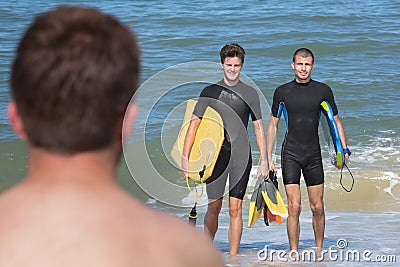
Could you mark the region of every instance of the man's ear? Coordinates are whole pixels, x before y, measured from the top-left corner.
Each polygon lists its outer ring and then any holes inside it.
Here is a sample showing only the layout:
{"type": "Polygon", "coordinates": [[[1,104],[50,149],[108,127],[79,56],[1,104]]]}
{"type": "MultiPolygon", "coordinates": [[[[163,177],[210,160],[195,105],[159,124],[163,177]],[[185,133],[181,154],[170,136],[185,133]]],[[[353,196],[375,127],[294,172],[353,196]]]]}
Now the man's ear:
{"type": "Polygon", "coordinates": [[[128,139],[130,134],[131,134],[133,127],[133,125],[137,117],[139,110],[138,105],[133,102],[128,105],[125,115],[122,127],[122,141],[124,142],[128,139]]]}
{"type": "Polygon", "coordinates": [[[12,128],[13,128],[14,132],[19,136],[19,138],[25,141],[27,140],[27,134],[26,134],[22,120],[20,116],[16,105],[15,102],[10,102],[8,105],[8,118],[12,128]]]}

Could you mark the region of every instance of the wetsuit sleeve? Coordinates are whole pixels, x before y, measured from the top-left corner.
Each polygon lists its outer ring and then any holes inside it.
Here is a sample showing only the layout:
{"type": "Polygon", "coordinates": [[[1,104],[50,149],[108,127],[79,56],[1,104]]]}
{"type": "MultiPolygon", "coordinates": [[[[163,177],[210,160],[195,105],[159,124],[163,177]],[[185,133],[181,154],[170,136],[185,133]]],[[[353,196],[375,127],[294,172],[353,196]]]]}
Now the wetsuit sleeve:
{"type": "Polygon", "coordinates": [[[281,100],[280,94],[279,91],[279,86],[275,91],[273,97],[273,101],[271,109],[272,116],[277,117],[278,117],[278,113],[279,107],[281,100]]]}
{"type": "Polygon", "coordinates": [[[252,120],[252,121],[256,121],[260,119],[262,119],[262,115],[261,110],[259,97],[257,93],[256,91],[253,97],[252,105],[250,107],[251,112],[250,112],[252,120]]]}
{"type": "Polygon", "coordinates": [[[207,107],[209,106],[210,98],[208,94],[208,88],[205,88],[201,93],[197,102],[194,109],[193,114],[194,115],[201,119],[203,116],[207,107]]]}
{"type": "Polygon", "coordinates": [[[338,110],[335,102],[333,93],[330,87],[328,85],[327,88],[325,95],[325,100],[329,102],[329,103],[332,108],[333,115],[336,116],[338,114],[338,110]]]}

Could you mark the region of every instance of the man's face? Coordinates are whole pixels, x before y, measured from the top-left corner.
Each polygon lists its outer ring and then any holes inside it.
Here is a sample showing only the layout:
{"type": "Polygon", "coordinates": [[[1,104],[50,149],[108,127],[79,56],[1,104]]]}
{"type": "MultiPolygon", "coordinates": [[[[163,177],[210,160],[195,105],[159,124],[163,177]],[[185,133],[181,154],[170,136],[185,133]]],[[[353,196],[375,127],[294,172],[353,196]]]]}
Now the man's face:
{"type": "Polygon", "coordinates": [[[236,57],[226,57],[224,63],[221,64],[223,69],[224,75],[224,80],[227,85],[232,85],[230,86],[236,85],[236,84],[239,80],[240,72],[242,67],[242,63],[240,58],[236,57]]]}
{"type": "Polygon", "coordinates": [[[295,78],[298,83],[305,83],[310,81],[311,72],[314,66],[313,62],[313,58],[311,56],[305,57],[299,56],[301,55],[296,55],[295,58],[295,62],[292,62],[292,67],[295,73],[295,78]]]}

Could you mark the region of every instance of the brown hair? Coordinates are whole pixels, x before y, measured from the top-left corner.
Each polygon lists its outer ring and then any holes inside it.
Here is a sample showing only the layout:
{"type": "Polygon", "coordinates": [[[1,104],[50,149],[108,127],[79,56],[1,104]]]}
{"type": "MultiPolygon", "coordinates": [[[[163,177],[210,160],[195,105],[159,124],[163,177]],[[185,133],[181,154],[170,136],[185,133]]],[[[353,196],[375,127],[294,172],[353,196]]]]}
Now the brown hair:
{"type": "Polygon", "coordinates": [[[118,125],[122,125],[122,120],[126,107],[136,90],[138,81],[140,52],[134,34],[113,17],[102,13],[94,9],[63,6],[38,16],[23,37],[17,50],[17,55],[13,65],[11,81],[12,94],[22,120],[30,144],[49,150],[70,154],[78,152],[100,149],[109,145],[115,136],[118,125]]]}
{"type": "Polygon", "coordinates": [[[241,61],[242,65],[244,63],[245,51],[239,44],[235,43],[229,43],[231,44],[227,44],[221,49],[220,54],[221,63],[223,64],[225,60],[225,58],[230,57],[237,57],[242,60],[241,61]]]}

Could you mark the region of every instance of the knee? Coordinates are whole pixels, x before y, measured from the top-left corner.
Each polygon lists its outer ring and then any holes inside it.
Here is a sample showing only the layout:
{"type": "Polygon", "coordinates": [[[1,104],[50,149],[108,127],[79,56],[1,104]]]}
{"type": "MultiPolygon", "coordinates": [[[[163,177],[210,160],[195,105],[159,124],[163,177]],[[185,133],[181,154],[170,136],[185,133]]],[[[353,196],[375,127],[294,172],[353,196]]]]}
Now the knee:
{"type": "Polygon", "coordinates": [[[288,207],[288,212],[290,216],[292,216],[299,217],[302,209],[301,204],[302,203],[291,203],[288,207]]]}
{"type": "Polygon", "coordinates": [[[319,202],[321,203],[317,203],[310,206],[311,209],[314,216],[322,216],[324,213],[324,207],[323,203],[319,202]]]}
{"type": "Polygon", "coordinates": [[[229,207],[229,213],[230,217],[236,218],[237,217],[241,216],[241,211],[242,211],[241,207],[233,206],[235,207],[229,207]]]}
{"type": "Polygon", "coordinates": [[[208,215],[213,216],[218,216],[221,210],[221,206],[215,205],[209,205],[207,211],[208,215]]]}

